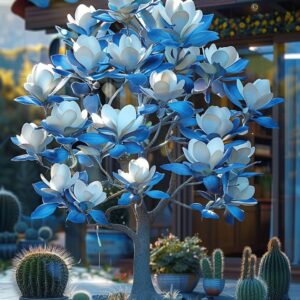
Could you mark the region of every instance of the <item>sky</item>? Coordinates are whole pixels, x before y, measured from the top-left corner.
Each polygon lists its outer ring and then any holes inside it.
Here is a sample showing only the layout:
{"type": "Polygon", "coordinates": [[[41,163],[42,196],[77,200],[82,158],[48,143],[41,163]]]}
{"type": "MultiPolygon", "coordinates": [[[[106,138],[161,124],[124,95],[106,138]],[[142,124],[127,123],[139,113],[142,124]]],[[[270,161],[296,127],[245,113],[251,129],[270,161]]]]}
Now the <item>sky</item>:
{"type": "Polygon", "coordinates": [[[53,38],[53,35],[48,35],[43,31],[25,31],[25,23],[23,19],[15,15],[11,12],[10,7],[14,1],[12,0],[0,0],[0,18],[1,22],[0,31],[0,49],[12,49],[34,45],[40,44],[48,46],[53,38]]]}

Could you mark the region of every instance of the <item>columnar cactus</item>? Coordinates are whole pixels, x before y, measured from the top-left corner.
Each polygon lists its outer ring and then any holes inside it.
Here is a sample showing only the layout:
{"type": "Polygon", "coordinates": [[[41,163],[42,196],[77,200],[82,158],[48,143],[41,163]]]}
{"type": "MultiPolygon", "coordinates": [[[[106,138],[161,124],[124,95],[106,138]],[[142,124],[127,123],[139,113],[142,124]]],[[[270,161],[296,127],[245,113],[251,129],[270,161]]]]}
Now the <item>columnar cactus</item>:
{"type": "Polygon", "coordinates": [[[68,282],[69,276],[69,271],[71,264],[71,260],[67,253],[62,250],[60,250],[53,248],[37,248],[24,252],[17,257],[14,262],[16,273],[15,271],[16,280],[23,297],[28,298],[58,298],[63,297],[64,292],[68,282]]]}
{"type": "Polygon", "coordinates": [[[203,258],[201,261],[201,268],[203,275],[204,278],[212,279],[213,278],[213,274],[212,267],[210,260],[207,258],[203,258]]]}
{"type": "Polygon", "coordinates": [[[0,192],[0,232],[6,232],[4,231],[12,232],[14,231],[14,227],[15,225],[18,221],[20,217],[21,213],[21,205],[17,197],[12,193],[8,191],[1,187],[0,192]]]}
{"type": "Polygon", "coordinates": [[[220,249],[215,249],[212,254],[212,262],[207,258],[203,258],[201,261],[201,268],[203,273],[203,277],[209,279],[215,278],[216,279],[223,279],[224,263],[224,255],[222,250],[220,249]]]}
{"type": "Polygon", "coordinates": [[[237,300],[265,300],[267,296],[267,288],[265,282],[256,276],[256,271],[257,259],[255,255],[251,254],[251,250],[248,246],[244,250],[243,255],[242,272],[241,277],[237,284],[236,296],[237,300]]]}
{"type": "Polygon", "coordinates": [[[223,279],[224,265],[224,255],[222,250],[220,249],[215,249],[212,255],[213,265],[214,274],[214,278],[219,279],[223,279]]]}
{"type": "Polygon", "coordinates": [[[281,250],[281,243],[277,237],[273,237],[269,242],[268,247],[268,252],[265,253],[261,260],[259,270],[259,276],[264,279],[267,284],[268,288],[268,299],[273,300],[279,300],[288,299],[288,293],[290,284],[291,272],[290,263],[288,258],[281,250]]]}

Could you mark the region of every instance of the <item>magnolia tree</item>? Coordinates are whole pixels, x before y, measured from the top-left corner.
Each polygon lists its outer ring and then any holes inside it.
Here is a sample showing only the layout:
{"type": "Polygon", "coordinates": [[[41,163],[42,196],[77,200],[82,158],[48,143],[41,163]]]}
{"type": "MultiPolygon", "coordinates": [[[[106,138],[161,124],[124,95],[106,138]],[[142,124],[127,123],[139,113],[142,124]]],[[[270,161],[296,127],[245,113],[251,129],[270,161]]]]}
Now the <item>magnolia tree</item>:
{"type": "Polygon", "coordinates": [[[213,17],[196,10],[193,0],[168,0],[164,3],[156,0],[108,0],[108,11],[79,4],[74,17],[69,15],[67,29],[57,27],[58,33],[67,45],[66,55],[52,55],[52,65],[36,64],[28,78],[25,87],[30,95],[17,98],[17,102],[27,105],[34,105],[44,110],[46,116],[39,125],[32,123],[24,124],[21,134],[11,139],[15,144],[25,150],[26,154],[15,157],[15,161],[29,160],[36,161],[48,170],[34,187],[44,202],[32,213],[32,218],[45,218],[60,208],[67,210],[67,221],[76,223],[93,222],[102,228],[114,229],[125,233],[133,240],[135,252],[134,259],[134,281],[130,299],[161,299],[153,288],[149,266],[150,228],[158,215],[171,203],[183,206],[199,212],[202,218],[219,219],[217,211],[224,210],[226,222],[243,221],[244,215],[241,205],[255,205],[254,188],[249,182],[249,178],[257,174],[248,170],[255,164],[251,159],[255,149],[245,137],[250,122],[269,128],[276,128],[276,123],[262,112],[283,101],[271,94],[269,81],[260,79],[252,83],[242,84],[243,72],[248,62],[240,57],[234,47],[219,48],[212,42],[218,39],[218,33],[209,30],[213,17]],[[115,224],[110,221],[111,211],[121,208],[131,210],[136,220],[134,229],[122,224],[115,224]],[[176,194],[183,189],[194,185],[203,199],[202,203],[182,203],[176,199],[176,194]],[[150,166],[148,158],[165,147],[169,163],[159,166],[150,166]],[[90,182],[86,170],[95,165],[104,174],[98,181],[90,182]],[[125,88],[131,90],[132,104],[122,106],[118,100],[125,88]],[[211,105],[212,94],[216,98],[228,97],[232,108],[211,105]],[[113,198],[118,198],[118,205],[105,211],[97,210],[97,206],[113,198]],[[166,190],[158,190],[155,186],[164,179],[166,173],[170,173],[170,181],[166,190]],[[110,172],[103,163],[109,160],[119,162],[119,169],[110,172]],[[108,197],[103,190],[104,184],[116,188],[118,192],[108,197]],[[60,91],[67,83],[71,85],[72,93],[66,96],[60,91]],[[155,201],[154,209],[150,210],[145,203],[146,198],[155,201]],[[114,93],[109,93],[107,86],[108,80],[116,87],[114,93]],[[175,153],[170,153],[168,142],[177,145],[175,153]],[[104,84],[107,97],[99,96],[104,84]]]}

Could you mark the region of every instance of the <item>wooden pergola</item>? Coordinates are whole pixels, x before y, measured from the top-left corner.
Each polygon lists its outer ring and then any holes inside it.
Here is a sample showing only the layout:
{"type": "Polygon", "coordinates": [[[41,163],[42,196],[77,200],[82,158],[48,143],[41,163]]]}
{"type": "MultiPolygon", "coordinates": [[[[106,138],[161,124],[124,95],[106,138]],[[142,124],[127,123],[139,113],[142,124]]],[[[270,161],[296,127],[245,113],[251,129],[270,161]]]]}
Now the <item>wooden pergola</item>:
{"type": "MultiPolygon", "coordinates": [[[[216,13],[222,16],[231,17],[259,13],[257,12],[283,11],[296,9],[300,8],[300,1],[294,0],[195,0],[197,8],[201,9],[207,13],[216,13]]],[[[78,4],[69,4],[62,2],[54,2],[49,8],[45,9],[37,8],[25,0],[16,0],[12,7],[13,12],[17,13],[25,19],[26,29],[29,30],[45,30],[49,32],[55,31],[54,30],[55,25],[65,26],[67,19],[66,17],[68,13],[73,14],[78,4]]],[[[89,5],[93,5],[97,8],[101,8],[103,9],[107,8],[107,1],[91,0],[82,0],[78,3],[89,5]]]]}

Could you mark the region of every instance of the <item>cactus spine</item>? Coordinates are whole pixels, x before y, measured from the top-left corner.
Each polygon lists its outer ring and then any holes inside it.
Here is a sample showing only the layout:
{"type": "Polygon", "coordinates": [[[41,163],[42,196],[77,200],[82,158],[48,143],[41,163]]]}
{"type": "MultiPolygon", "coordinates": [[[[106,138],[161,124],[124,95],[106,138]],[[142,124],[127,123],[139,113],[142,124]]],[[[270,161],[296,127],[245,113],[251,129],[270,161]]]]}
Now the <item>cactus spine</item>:
{"type": "Polygon", "coordinates": [[[3,188],[1,188],[0,193],[0,232],[6,232],[4,231],[12,232],[14,231],[14,227],[15,225],[19,220],[21,213],[21,206],[19,201],[17,197],[12,193],[8,191],[3,188]]]}
{"type": "Polygon", "coordinates": [[[212,255],[213,263],[214,278],[219,279],[223,279],[224,265],[224,255],[222,250],[220,249],[215,249],[212,255]]]}
{"type": "Polygon", "coordinates": [[[290,263],[288,258],[281,250],[281,244],[278,238],[274,237],[269,241],[268,248],[268,252],[265,253],[261,260],[259,270],[259,276],[264,279],[267,284],[268,288],[268,299],[273,300],[280,300],[288,298],[288,293],[290,284],[291,272],[290,263]]]}
{"type": "Polygon", "coordinates": [[[237,300],[265,300],[267,296],[267,288],[265,283],[260,279],[256,275],[256,270],[257,260],[256,256],[252,254],[251,248],[247,247],[243,250],[242,268],[241,277],[237,284],[236,296],[237,300]]]}
{"type": "Polygon", "coordinates": [[[69,276],[69,271],[71,264],[70,258],[66,252],[53,248],[38,248],[25,252],[17,257],[14,262],[16,273],[15,271],[16,280],[23,297],[28,298],[58,298],[63,297],[64,292],[68,282],[69,276]]]}
{"type": "Polygon", "coordinates": [[[222,250],[220,249],[215,249],[212,254],[212,262],[207,258],[203,258],[201,261],[201,268],[203,273],[203,277],[209,279],[223,279],[224,263],[224,255],[222,250]]]}

